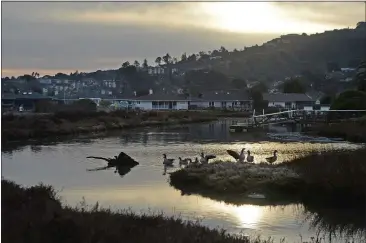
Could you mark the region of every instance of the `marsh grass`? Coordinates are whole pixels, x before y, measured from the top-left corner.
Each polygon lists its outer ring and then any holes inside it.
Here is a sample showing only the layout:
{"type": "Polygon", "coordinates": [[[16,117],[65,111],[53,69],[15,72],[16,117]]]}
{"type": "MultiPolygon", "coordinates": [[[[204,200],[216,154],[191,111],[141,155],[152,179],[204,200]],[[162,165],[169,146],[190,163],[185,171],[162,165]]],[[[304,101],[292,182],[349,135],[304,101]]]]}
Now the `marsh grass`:
{"type": "Polygon", "coordinates": [[[147,126],[165,125],[212,121],[217,118],[213,113],[207,112],[175,111],[166,112],[162,111],[139,112],[133,111],[115,111],[107,113],[102,111],[99,112],[66,111],[49,114],[12,115],[6,115],[2,116],[2,142],[21,140],[25,140],[33,138],[40,138],[87,133],[108,131],[118,129],[126,129],[147,126]]]}
{"type": "Polygon", "coordinates": [[[245,236],[235,235],[230,235],[223,229],[210,229],[200,225],[198,221],[186,221],[179,217],[165,217],[163,213],[151,214],[136,214],[129,210],[113,211],[109,209],[99,207],[98,203],[92,206],[87,205],[84,199],[77,207],[62,206],[53,188],[49,186],[41,185],[25,188],[6,180],[2,180],[2,242],[25,242],[30,243],[35,242],[39,243],[60,242],[132,242],[136,243],[155,242],[188,242],[211,242],[272,243],[273,239],[262,240],[258,237],[251,239],[245,236]]]}
{"type": "Polygon", "coordinates": [[[215,194],[221,194],[221,199],[225,193],[229,199],[231,195],[235,195],[254,193],[264,193],[269,200],[279,199],[289,200],[295,202],[314,203],[319,204],[323,203],[340,206],[348,206],[365,207],[366,203],[366,149],[356,150],[358,151],[328,152],[321,154],[315,154],[295,159],[291,161],[275,165],[265,164],[244,164],[218,161],[206,165],[192,166],[171,173],[170,178],[171,185],[185,193],[198,193],[207,194],[212,198],[215,194]]]}
{"type": "Polygon", "coordinates": [[[363,117],[356,120],[351,120],[338,123],[314,126],[315,127],[308,128],[309,132],[314,133],[320,136],[333,137],[342,138],[348,141],[355,142],[359,142],[363,143],[366,142],[366,118],[363,117]]]}
{"type": "MultiPolygon", "coordinates": [[[[286,243],[285,239],[276,240],[271,237],[264,239],[259,236],[248,236],[241,234],[231,235],[221,228],[211,229],[200,225],[200,220],[189,221],[183,220],[180,216],[170,217],[164,216],[163,212],[155,213],[150,212],[137,214],[130,209],[117,211],[106,208],[101,208],[98,203],[94,205],[88,205],[84,198],[76,207],[63,206],[55,190],[51,187],[42,184],[26,188],[7,180],[2,179],[2,242],[10,242],[45,243],[54,242],[58,243],[65,242],[77,243],[84,242],[132,242],[137,243],[154,242],[189,243],[193,242],[234,243],[273,243],[277,242],[286,243]]],[[[321,243],[326,241],[319,235],[308,241],[303,241],[301,235],[295,243],[321,243]]]]}

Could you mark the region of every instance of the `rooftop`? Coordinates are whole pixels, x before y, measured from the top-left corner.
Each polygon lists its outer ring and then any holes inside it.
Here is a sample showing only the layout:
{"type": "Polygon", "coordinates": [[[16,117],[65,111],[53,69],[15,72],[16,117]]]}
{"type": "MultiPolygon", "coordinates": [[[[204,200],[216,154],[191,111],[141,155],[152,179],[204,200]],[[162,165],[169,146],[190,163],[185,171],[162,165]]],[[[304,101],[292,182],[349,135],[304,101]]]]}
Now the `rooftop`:
{"type": "Polygon", "coordinates": [[[274,93],[268,94],[270,93],[266,93],[264,94],[263,95],[263,100],[265,100],[271,102],[292,102],[296,101],[301,102],[312,101],[312,100],[308,95],[299,93],[274,93]]]}

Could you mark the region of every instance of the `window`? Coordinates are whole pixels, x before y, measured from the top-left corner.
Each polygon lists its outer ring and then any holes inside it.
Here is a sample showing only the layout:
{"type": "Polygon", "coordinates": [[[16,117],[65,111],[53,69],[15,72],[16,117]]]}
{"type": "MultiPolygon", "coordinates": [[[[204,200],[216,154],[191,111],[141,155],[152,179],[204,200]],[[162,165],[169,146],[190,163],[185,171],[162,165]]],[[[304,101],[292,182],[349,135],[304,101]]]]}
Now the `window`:
{"type": "Polygon", "coordinates": [[[214,102],[209,102],[209,107],[214,107],[214,102]]]}
{"type": "MultiPolygon", "coordinates": [[[[176,106],[177,104],[177,102],[175,100],[173,103],[173,106],[176,106]]],[[[181,103],[183,103],[182,101],[181,103]]]]}
{"type": "Polygon", "coordinates": [[[158,103],[155,101],[153,101],[152,104],[153,106],[157,106],[158,103]]]}

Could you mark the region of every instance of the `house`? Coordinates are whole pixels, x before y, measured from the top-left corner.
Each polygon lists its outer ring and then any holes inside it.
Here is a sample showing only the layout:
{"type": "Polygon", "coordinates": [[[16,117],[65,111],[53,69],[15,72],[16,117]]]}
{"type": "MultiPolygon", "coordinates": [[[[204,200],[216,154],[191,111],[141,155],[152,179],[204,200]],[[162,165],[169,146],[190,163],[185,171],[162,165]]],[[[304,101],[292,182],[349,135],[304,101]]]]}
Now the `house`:
{"type": "Polygon", "coordinates": [[[307,108],[312,107],[315,105],[315,100],[305,94],[295,93],[267,93],[263,94],[263,100],[268,102],[268,107],[274,107],[290,109],[303,109],[307,108]]]}
{"type": "Polygon", "coordinates": [[[131,99],[132,102],[134,106],[143,110],[188,110],[190,101],[185,95],[167,94],[162,93],[160,94],[154,94],[150,88],[149,94],[144,96],[138,97],[131,99]]]}
{"type": "Polygon", "coordinates": [[[51,101],[52,99],[53,98],[49,97],[39,94],[30,92],[24,92],[20,94],[2,94],[1,100],[2,106],[11,107],[15,108],[13,109],[17,109],[22,106],[24,110],[33,110],[35,107],[36,103],[42,100],[46,100],[51,101]]]}
{"type": "Polygon", "coordinates": [[[252,110],[252,100],[247,92],[237,91],[213,91],[211,92],[205,92],[201,94],[196,98],[191,98],[190,106],[193,108],[208,108],[223,109],[246,110],[252,110]]]}
{"type": "Polygon", "coordinates": [[[163,74],[165,73],[165,69],[159,66],[155,66],[157,67],[148,67],[148,74],[151,75],[158,75],[163,74]]]}
{"type": "Polygon", "coordinates": [[[208,92],[201,94],[197,97],[193,97],[183,94],[165,94],[167,93],[154,94],[150,88],[149,95],[133,98],[132,102],[134,106],[144,110],[177,110],[200,109],[214,108],[219,109],[252,110],[252,101],[247,93],[243,92],[230,92],[226,91],[216,92],[208,92]]]}

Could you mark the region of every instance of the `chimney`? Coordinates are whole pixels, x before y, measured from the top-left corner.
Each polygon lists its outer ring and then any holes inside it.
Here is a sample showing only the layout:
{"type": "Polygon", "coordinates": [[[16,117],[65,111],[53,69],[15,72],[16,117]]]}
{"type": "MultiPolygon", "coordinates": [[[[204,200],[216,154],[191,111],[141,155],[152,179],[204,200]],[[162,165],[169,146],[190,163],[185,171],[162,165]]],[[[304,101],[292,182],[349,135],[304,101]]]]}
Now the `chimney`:
{"type": "Polygon", "coordinates": [[[136,91],[132,92],[134,93],[134,96],[138,96],[137,95],[136,91]]]}
{"type": "Polygon", "coordinates": [[[151,89],[149,89],[149,95],[152,95],[153,94],[153,90],[151,89]]]}

